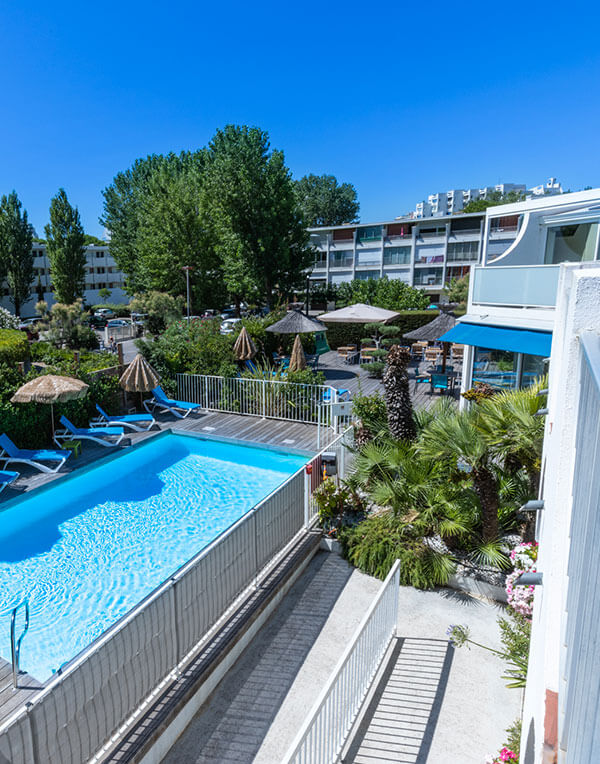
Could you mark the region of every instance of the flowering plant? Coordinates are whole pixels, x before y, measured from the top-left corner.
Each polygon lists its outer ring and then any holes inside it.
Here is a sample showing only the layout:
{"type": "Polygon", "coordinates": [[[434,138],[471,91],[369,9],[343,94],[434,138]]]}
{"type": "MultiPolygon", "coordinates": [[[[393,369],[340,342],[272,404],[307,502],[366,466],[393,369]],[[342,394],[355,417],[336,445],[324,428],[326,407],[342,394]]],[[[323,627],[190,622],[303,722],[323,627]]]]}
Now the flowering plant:
{"type": "Polygon", "coordinates": [[[538,544],[534,542],[520,544],[511,551],[510,558],[515,570],[506,578],[506,588],[508,604],[516,612],[528,618],[532,616],[533,608],[534,586],[515,586],[515,582],[522,573],[535,571],[538,553],[538,544]]]}
{"type": "Polygon", "coordinates": [[[515,764],[518,764],[518,755],[514,752],[506,747],[503,747],[497,756],[493,756],[493,755],[486,757],[485,764],[502,764],[505,762],[515,762],[515,764]]]}

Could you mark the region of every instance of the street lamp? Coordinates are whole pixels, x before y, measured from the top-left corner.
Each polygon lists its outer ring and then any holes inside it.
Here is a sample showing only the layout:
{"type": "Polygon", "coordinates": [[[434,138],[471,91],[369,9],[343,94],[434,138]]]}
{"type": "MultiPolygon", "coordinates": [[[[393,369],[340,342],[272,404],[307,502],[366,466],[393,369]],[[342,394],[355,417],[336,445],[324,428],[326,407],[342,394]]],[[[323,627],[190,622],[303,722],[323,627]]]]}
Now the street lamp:
{"type": "Polygon", "coordinates": [[[186,274],[186,280],[187,302],[187,321],[189,327],[190,319],[190,272],[194,268],[191,266],[185,266],[181,268],[186,274]]]}

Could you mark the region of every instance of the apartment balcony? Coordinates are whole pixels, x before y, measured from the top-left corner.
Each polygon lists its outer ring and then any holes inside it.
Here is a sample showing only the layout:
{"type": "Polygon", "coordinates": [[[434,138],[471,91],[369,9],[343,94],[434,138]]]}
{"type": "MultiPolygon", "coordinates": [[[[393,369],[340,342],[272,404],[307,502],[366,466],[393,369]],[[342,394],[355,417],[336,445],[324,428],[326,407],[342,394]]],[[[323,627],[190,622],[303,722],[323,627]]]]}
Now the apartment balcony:
{"type": "Polygon", "coordinates": [[[352,269],[354,263],[353,259],[346,259],[348,260],[330,261],[329,266],[330,270],[352,269]]]}
{"type": "Polygon", "coordinates": [[[471,304],[475,305],[500,306],[522,308],[555,308],[560,265],[533,265],[531,266],[500,266],[490,267],[476,266],[472,269],[473,283],[471,304]]]}

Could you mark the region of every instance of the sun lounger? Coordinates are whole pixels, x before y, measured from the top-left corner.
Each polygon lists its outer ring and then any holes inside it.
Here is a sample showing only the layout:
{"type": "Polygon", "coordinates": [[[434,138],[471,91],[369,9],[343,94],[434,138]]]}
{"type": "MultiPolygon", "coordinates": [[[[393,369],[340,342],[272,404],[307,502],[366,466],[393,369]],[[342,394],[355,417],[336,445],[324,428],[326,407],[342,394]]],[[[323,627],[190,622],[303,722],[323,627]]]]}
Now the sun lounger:
{"type": "Polygon", "coordinates": [[[151,409],[157,408],[160,410],[167,411],[179,418],[186,418],[191,412],[201,410],[201,405],[199,404],[167,398],[160,385],[152,390],[153,398],[144,402],[144,406],[149,413],[151,409]]]}
{"type": "MultiPolygon", "coordinates": [[[[348,399],[350,395],[350,390],[343,388],[336,389],[337,395],[336,397],[337,401],[342,401],[348,399]]],[[[329,403],[333,402],[330,389],[323,392],[323,403],[329,403]]]]}
{"type": "Polygon", "coordinates": [[[149,430],[157,422],[151,414],[135,414],[110,416],[96,403],[96,408],[99,414],[98,417],[90,422],[90,427],[122,426],[138,432],[149,430]]]}
{"type": "Polygon", "coordinates": [[[56,431],[54,437],[55,441],[76,439],[83,440],[89,440],[100,445],[107,447],[114,447],[119,445],[125,434],[123,427],[110,426],[89,428],[79,428],[74,426],[65,416],[61,416],[60,421],[64,429],[56,431]],[[116,441],[111,439],[116,437],[116,441]]]}
{"type": "Polygon", "coordinates": [[[12,471],[0,470],[0,494],[3,489],[15,481],[19,477],[19,473],[12,471]]]}
{"type": "Polygon", "coordinates": [[[51,450],[41,449],[37,450],[23,449],[19,449],[5,433],[0,436],[0,461],[4,461],[4,468],[10,463],[18,462],[26,464],[39,470],[46,473],[52,473],[57,472],[71,454],[65,450],[51,450]],[[41,462],[46,461],[57,463],[56,466],[52,468],[41,462]]]}

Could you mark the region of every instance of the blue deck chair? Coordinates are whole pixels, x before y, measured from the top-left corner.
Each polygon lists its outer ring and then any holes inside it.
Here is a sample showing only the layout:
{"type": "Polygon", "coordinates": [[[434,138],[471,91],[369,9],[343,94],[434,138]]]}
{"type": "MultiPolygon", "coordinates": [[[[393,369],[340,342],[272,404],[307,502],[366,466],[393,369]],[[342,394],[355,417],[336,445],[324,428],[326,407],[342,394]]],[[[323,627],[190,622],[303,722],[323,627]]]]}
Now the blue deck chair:
{"type": "Polygon", "coordinates": [[[19,477],[20,473],[12,471],[0,470],[0,494],[3,489],[15,481],[19,477]]]}
{"type": "Polygon", "coordinates": [[[5,433],[0,436],[0,461],[4,461],[4,468],[10,463],[23,463],[35,468],[44,473],[53,473],[58,471],[65,462],[71,456],[71,452],[66,450],[50,450],[42,449],[34,450],[18,448],[5,433]],[[42,462],[54,462],[57,465],[52,468],[42,462]]]}
{"type": "Polygon", "coordinates": [[[98,418],[90,422],[90,427],[99,426],[105,427],[108,426],[120,426],[128,428],[138,432],[147,431],[157,422],[151,414],[140,414],[120,415],[110,416],[104,411],[100,405],[96,404],[96,408],[99,414],[98,418]]]}
{"type": "Polygon", "coordinates": [[[432,394],[437,388],[443,392],[448,390],[450,386],[449,379],[448,375],[442,374],[435,374],[435,373],[431,375],[431,390],[432,394]]]}
{"type": "Polygon", "coordinates": [[[316,332],[314,336],[315,338],[315,352],[317,356],[321,355],[328,352],[331,350],[327,340],[325,332],[316,332]]]}
{"type": "Polygon", "coordinates": [[[144,401],[144,406],[150,414],[150,408],[157,409],[168,412],[181,419],[186,418],[190,413],[200,411],[202,407],[200,404],[168,398],[160,386],[152,389],[153,398],[149,400],[144,401]]]}
{"type": "MultiPolygon", "coordinates": [[[[336,388],[337,396],[337,401],[349,400],[350,393],[350,389],[340,388],[336,388]]],[[[323,392],[323,397],[322,399],[324,403],[333,403],[332,398],[331,391],[332,390],[328,389],[323,392]]]]}
{"type": "Polygon", "coordinates": [[[64,429],[55,431],[54,439],[57,443],[62,440],[78,439],[79,440],[89,440],[100,445],[107,447],[114,447],[119,445],[125,434],[123,427],[112,427],[112,426],[88,428],[81,428],[75,427],[64,415],[59,419],[64,429]],[[116,437],[116,441],[111,439],[116,437]]]}

